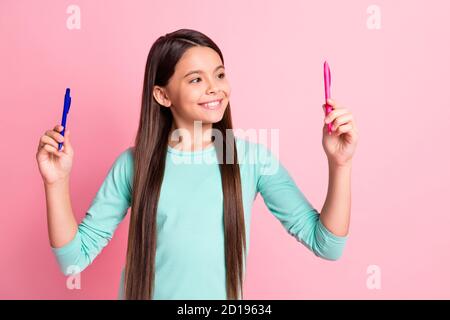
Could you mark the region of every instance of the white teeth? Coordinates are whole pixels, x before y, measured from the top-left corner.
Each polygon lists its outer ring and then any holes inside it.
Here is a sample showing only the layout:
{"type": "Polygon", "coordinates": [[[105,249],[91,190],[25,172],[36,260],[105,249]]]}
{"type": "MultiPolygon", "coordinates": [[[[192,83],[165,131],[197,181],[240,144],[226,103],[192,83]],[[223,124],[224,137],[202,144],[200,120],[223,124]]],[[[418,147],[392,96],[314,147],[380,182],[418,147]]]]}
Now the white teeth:
{"type": "Polygon", "coordinates": [[[200,104],[203,106],[211,109],[217,107],[220,103],[222,101],[217,101],[213,102],[204,104],[200,104]]]}

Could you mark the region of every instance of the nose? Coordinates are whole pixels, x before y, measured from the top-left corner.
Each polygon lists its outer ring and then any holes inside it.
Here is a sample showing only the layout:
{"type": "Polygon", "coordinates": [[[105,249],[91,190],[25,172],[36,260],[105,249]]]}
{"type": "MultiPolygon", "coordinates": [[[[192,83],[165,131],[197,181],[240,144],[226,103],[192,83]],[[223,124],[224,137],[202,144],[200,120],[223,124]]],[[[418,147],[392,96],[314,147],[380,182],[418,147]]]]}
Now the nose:
{"type": "Polygon", "coordinates": [[[214,80],[212,80],[208,81],[208,83],[207,92],[210,93],[218,92],[219,88],[217,84],[214,80]]]}

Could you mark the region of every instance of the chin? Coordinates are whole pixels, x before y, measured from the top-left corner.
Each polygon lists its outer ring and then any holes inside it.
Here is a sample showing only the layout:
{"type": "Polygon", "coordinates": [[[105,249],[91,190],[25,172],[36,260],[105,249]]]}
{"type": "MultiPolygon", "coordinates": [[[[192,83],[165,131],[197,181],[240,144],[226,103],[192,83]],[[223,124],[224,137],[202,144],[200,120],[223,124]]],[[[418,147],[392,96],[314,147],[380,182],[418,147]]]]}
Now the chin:
{"type": "Polygon", "coordinates": [[[224,108],[220,109],[222,110],[209,111],[203,112],[202,113],[198,115],[198,119],[204,123],[207,124],[217,123],[217,122],[221,121],[224,115],[226,109],[224,108]]]}
{"type": "Polygon", "coordinates": [[[211,124],[216,123],[221,121],[223,117],[223,114],[222,114],[214,116],[212,115],[208,117],[203,117],[200,119],[198,120],[202,121],[203,124],[211,124]]]}

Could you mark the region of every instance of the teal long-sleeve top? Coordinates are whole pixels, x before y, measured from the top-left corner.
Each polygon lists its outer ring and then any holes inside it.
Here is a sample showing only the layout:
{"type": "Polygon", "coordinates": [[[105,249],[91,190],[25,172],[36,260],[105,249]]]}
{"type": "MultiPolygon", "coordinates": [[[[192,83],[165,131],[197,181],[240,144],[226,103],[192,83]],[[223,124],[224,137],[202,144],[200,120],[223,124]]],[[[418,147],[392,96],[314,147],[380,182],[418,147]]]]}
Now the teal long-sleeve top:
{"type": "MultiPolygon", "coordinates": [[[[155,272],[154,299],[226,299],[226,278],[223,210],[223,197],[218,159],[214,145],[199,151],[182,151],[169,146],[166,156],[166,163],[157,210],[157,245],[155,261],[155,272]]],[[[276,155],[262,143],[257,143],[236,137],[237,156],[239,160],[248,256],[250,240],[250,221],[252,205],[258,193],[263,197],[264,202],[269,210],[280,222],[287,232],[319,257],[328,260],[336,260],[341,256],[348,236],[337,236],[327,229],[320,220],[318,212],[305,197],[276,155]]],[[[79,226],[73,239],[62,247],[51,248],[63,273],[67,276],[76,270],[81,272],[90,265],[112,238],[117,227],[126,215],[131,204],[133,175],[133,163],[132,146],[119,154],[110,168],[103,182],[79,226]]],[[[124,267],[122,271],[118,299],[124,299],[124,267]]]]}

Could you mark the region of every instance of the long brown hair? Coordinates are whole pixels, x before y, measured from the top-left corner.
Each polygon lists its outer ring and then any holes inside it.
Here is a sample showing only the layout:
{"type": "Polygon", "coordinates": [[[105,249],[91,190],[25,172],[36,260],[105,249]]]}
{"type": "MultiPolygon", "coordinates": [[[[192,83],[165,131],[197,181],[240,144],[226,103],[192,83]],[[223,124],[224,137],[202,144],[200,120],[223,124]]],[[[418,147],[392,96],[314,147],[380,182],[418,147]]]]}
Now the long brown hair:
{"type": "MultiPolygon", "coordinates": [[[[206,46],[216,51],[224,64],[223,55],[217,45],[208,37],[202,33],[191,29],[181,29],[160,37],[153,44],[148,55],[145,70],[139,126],[133,150],[134,162],[134,176],[125,275],[125,299],[152,299],[154,291],[157,210],[164,170],[168,141],[173,119],[169,108],[162,107],[153,97],[153,85],[165,86],[174,73],[176,64],[188,48],[195,46],[206,46]]],[[[232,121],[229,102],[223,117],[219,122],[213,124],[213,128],[219,130],[226,139],[213,139],[218,159],[233,159],[233,161],[219,161],[222,183],[226,273],[226,285],[227,299],[236,299],[243,298],[243,273],[244,253],[246,253],[246,240],[239,164],[237,158],[235,138],[232,132],[232,121]]]]}

